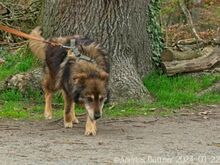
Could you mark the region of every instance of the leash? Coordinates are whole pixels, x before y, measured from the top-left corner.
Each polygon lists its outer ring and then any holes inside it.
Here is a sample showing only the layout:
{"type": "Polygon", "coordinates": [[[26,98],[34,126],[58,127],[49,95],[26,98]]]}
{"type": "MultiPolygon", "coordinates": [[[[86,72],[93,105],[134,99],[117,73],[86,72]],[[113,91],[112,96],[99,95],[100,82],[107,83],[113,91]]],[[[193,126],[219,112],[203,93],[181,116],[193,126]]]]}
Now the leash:
{"type": "Polygon", "coordinates": [[[96,62],[92,58],[82,54],[79,52],[77,47],[76,46],[76,40],[74,39],[70,40],[70,46],[66,46],[59,43],[51,42],[52,41],[43,40],[39,38],[23,32],[0,24],[0,30],[2,30],[15,35],[23,38],[30,39],[42,42],[53,45],[54,46],[60,46],[66,49],[72,49],[72,50],[76,57],[77,58],[80,60],[80,59],[90,62],[96,62]]]}
{"type": "Polygon", "coordinates": [[[23,38],[35,40],[46,43],[57,46],[62,46],[62,44],[59,44],[57,43],[44,40],[43,40],[39,38],[26,33],[20,31],[9,27],[8,26],[0,25],[0,30],[2,30],[15,35],[23,38]]]}

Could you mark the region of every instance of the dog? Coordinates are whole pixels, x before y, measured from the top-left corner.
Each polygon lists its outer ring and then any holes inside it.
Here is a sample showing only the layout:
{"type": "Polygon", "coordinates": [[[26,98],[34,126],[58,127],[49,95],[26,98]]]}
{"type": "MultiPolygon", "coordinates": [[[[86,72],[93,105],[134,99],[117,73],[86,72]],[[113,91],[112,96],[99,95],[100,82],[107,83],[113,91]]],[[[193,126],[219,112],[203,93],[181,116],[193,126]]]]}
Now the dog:
{"type": "MultiPolygon", "coordinates": [[[[75,114],[75,104],[80,103],[84,106],[87,112],[87,119],[85,129],[85,135],[96,135],[97,130],[96,125],[96,120],[102,116],[103,107],[108,97],[109,63],[107,53],[97,43],[90,39],[77,35],[73,36],[68,36],[49,39],[47,41],[68,46],[70,46],[71,41],[75,40],[75,48],[79,53],[88,58],[87,60],[75,57],[77,56],[73,49],[69,49],[55,44],[51,44],[35,40],[30,40],[29,47],[34,54],[45,63],[44,68],[44,75],[42,83],[45,97],[45,106],[44,115],[46,119],[52,119],[52,97],[53,93],[59,90],[62,90],[64,101],[64,128],[72,128],[73,124],[79,122],[75,114]]],[[[40,27],[36,27],[30,34],[44,41],[44,39],[41,35],[40,27]]]]}

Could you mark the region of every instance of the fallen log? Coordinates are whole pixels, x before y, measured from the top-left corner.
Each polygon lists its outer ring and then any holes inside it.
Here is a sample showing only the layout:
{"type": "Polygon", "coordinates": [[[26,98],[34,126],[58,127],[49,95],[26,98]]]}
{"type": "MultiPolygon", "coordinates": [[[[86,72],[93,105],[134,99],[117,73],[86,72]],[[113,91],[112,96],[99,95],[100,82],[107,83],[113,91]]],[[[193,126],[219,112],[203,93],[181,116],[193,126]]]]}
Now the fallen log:
{"type": "Polygon", "coordinates": [[[202,55],[198,49],[198,51],[192,50],[184,51],[184,52],[173,50],[172,48],[168,48],[168,47],[164,49],[161,56],[162,61],[167,61],[182,60],[188,60],[202,56],[202,55]]]}
{"type": "Polygon", "coordinates": [[[209,47],[206,47],[201,50],[202,49],[196,50],[189,49],[186,51],[181,51],[173,50],[172,48],[168,47],[164,49],[162,53],[161,58],[163,62],[167,61],[184,60],[189,60],[200,57],[201,56],[206,56],[208,54],[212,53],[214,49],[215,48],[211,46],[207,46],[209,47]]]}
{"type": "Polygon", "coordinates": [[[42,90],[41,86],[41,82],[43,75],[43,69],[41,68],[37,68],[33,70],[23,73],[19,73],[15,75],[13,75],[7,78],[6,80],[0,81],[0,92],[1,90],[10,89],[14,89],[18,90],[24,94],[30,90],[42,90]]]}
{"type": "Polygon", "coordinates": [[[185,46],[186,44],[186,46],[200,44],[201,46],[214,45],[220,45],[220,38],[216,37],[218,38],[216,38],[209,40],[205,40],[199,41],[194,38],[187,39],[183,40],[179,40],[175,45],[181,45],[185,46]]]}
{"type": "Polygon", "coordinates": [[[178,50],[182,51],[185,51],[190,49],[192,50],[196,50],[201,49],[208,46],[219,46],[220,44],[220,37],[216,37],[218,38],[214,38],[209,40],[205,40],[199,41],[194,38],[187,39],[181,40],[180,40],[172,45],[174,46],[172,47],[176,47],[178,50]]]}
{"type": "Polygon", "coordinates": [[[202,71],[213,68],[215,66],[220,64],[220,48],[213,48],[213,50],[211,49],[202,56],[194,59],[189,60],[173,61],[166,61],[162,62],[162,67],[165,73],[169,76],[176,75],[174,74],[181,73],[185,73],[202,71]]]}

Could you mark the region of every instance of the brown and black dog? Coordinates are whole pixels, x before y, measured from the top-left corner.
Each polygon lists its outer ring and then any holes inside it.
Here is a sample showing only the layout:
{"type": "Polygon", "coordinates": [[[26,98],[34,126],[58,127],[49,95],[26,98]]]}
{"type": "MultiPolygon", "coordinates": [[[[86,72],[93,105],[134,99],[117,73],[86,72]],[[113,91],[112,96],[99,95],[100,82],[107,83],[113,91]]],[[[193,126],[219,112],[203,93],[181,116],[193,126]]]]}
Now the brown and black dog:
{"type": "MultiPolygon", "coordinates": [[[[107,55],[100,47],[99,45],[92,40],[80,36],[74,35],[76,36],[70,36],[50,39],[49,41],[55,42],[64,45],[70,45],[71,40],[74,39],[75,41],[76,47],[80,53],[92,59],[93,62],[81,59],[76,58],[74,51],[62,47],[49,44],[35,40],[30,40],[29,46],[35,55],[45,62],[44,72],[43,87],[45,94],[45,108],[44,115],[46,119],[52,119],[52,96],[54,92],[58,90],[62,90],[63,95],[64,99],[64,126],[67,128],[71,128],[73,124],[79,122],[76,117],[74,108],[76,103],[81,102],[84,106],[87,111],[87,119],[85,131],[85,135],[96,135],[96,120],[102,116],[103,105],[107,99],[108,91],[108,87],[109,65],[107,55]]],[[[40,27],[36,27],[30,34],[41,39],[45,39],[41,35],[40,27]]]]}

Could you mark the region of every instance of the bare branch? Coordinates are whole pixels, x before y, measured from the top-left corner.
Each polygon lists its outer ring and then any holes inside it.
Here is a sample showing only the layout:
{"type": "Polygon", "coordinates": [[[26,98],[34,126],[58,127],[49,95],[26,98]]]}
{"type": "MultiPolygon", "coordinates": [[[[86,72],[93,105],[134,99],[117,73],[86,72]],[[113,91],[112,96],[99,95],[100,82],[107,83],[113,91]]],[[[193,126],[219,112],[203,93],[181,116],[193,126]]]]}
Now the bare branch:
{"type": "Polygon", "coordinates": [[[190,26],[192,32],[194,36],[198,41],[202,41],[202,40],[199,35],[198,35],[193,23],[193,22],[190,12],[187,8],[184,2],[184,0],[180,0],[178,1],[181,9],[185,16],[187,20],[187,22],[190,26]]]}

